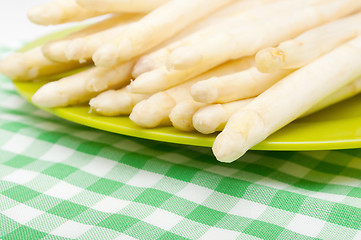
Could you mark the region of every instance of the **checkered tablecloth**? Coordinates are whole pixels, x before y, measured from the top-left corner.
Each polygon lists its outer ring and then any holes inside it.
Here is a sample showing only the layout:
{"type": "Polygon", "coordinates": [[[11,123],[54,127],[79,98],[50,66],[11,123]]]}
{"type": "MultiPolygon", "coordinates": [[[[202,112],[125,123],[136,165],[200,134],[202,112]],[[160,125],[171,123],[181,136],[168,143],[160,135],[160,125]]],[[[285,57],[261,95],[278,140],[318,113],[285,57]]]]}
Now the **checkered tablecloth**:
{"type": "MultiPolygon", "coordinates": [[[[147,239],[213,239],[217,240],[240,239],[361,239],[361,150],[318,151],[310,152],[280,152],[250,151],[238,161],[231,164],[223,164],[216,161],[209,148],[185,146],[140,139],[105,132],[66,121],[36,108],[19,96],[10,80],[1,75],[0,80],[0,239],[32,240],[39,239],[147,239]]],[[[8,52],[7,48],[1,48],[2,53],[8,52]]]]}

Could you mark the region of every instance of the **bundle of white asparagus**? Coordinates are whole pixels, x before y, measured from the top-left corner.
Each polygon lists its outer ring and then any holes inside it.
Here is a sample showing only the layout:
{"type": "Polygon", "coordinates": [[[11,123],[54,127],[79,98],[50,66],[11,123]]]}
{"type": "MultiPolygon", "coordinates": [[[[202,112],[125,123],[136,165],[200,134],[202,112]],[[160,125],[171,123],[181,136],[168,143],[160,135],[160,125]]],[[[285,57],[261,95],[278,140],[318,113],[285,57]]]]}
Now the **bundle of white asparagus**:
{"type": "Polygon", "coordinates": [[[220,162],[231,162],[239,158],[248,150],[293,120],[355,95],[361,91],[361,0],[355,0],[53,0],[48,3],[31,9],[27,17],[36,24],[48,25],[79,21],[101,15],[108,15],[107,19],[91,25],[64,38],[55,40],[28,51],[11,55],[0,62],[0,71],[15,81],[29,81],[80,67],[85,64],[92,65],[88,69],[44,85],[33,95],[32,100],[35,104],[45,107],[64,107],[81,103],[89,103],[92,113],[113,117],[127,114],[132,121],[143,127],[171,126],[184,131],[196,131],[205,134],[221,131],[214,141],[213,153],[220,162]]]}

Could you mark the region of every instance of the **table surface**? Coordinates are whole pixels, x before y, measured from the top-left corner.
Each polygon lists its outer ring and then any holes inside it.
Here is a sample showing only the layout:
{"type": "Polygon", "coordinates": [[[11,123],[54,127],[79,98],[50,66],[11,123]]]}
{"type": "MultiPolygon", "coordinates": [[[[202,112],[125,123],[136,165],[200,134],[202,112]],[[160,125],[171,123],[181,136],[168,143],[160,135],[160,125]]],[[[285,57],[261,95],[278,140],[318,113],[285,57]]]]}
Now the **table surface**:
{"type": "MultiPolygon", "coordinates": [[[[224,164],[216,161],[209,148],[185,146],[134,138],[100,131],[63,120],[38,109],[19,96],[10,80],[0,74],[0,239],[7,239],[304,239],[361,239],[361,149],[329,151],[297,152],[281,152],[251,151],[233,164],[224,164]]],[[[32,1],[18,0],[9,2],[0,7],[0,17],[1,23],[0,55],[4,56],[13,49],[32,39],[65,26],[51,27],[36,26],[26,21],[25,12],[29,7],[45,1],[41,0],[32,1]]]]}

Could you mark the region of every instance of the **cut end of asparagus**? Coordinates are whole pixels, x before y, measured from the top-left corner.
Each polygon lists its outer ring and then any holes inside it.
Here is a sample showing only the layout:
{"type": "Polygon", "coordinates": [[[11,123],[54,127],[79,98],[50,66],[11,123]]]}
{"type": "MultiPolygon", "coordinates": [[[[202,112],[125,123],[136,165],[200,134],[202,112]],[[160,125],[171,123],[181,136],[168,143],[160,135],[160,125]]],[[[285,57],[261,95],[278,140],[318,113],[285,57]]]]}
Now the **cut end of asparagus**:
{"type": "Polygon", "coordinates": [[[266,73],[270,73],[275,72],[281,70],[284,63],[284,59],[285,57],[282,51],[276,48],[267,48],[263,50],[262,50],[257,53],[255,58],[256,64],[257,69],[261,72],[266,73]]]}
{"type": "Polygon", "coordinates": [[[232,131],[225,131],[225,130],[217,136],[214,143],[212,148],[213,152],[219,162],[230,163],[236,160],[242,156],[247,150],[243,149],[242,147],[245,143],[245,138],[240,134],[236,132],[232,131]]]}
{"type": "Polygon", "coordinates": [[[92,58],[96,66],[103,67],[111,67],[118,63],[119,51],[118,46],[112,43],[110,43],[101,47],[93,54],[92,58]]]}
{"type": "Polygon", "coordinates": [[[32,102],[38,106],[51,108],[52,107],[58,107],[67,106],[69,102],[69,96],[66,94],[60,92],[55,84],[51,82],[42,86],[32,97],[32,102]]]}
{"type": "Polygon", "coordinates": [[[189,47],[181,47],[176,49],[169,55],[167,59],[166,64],[168,70],[186,70],[192,67],[201,62],[202,58],[202,55],[197,51],[196,51],[189,47]]]}
{"type": "MultiPolygon", "coordinates": [[[[199,82],[194,84],[191,88],[191,94],[194,100],[199,102],[208,103],[213,103],[217,101],[218,97],[218,90],[207,81],[201,81],[199,82]]],[[[213,78],[208,81],[214,81],[212,80],[216,78],[213,78]]]]}

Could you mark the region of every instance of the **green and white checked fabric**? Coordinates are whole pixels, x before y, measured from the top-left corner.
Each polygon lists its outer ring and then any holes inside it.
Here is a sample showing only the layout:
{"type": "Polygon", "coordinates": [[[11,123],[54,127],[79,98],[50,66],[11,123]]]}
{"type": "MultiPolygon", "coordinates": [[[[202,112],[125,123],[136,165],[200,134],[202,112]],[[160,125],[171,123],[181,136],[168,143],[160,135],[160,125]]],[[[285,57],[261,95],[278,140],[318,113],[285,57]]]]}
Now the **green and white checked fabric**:
{"type": "Polygon", "coordinates": [[[241,239],[361,239],[361,149],[333,151],[293,152],[278,152],[250,151],[240,160],[229,165],[217,162],[208,148],[184,146],[140,139],[108,133],[69,122],[39,110],[21,98],[16,92],[10,80],[1,75],[0,80],[0,239],[140,239],[214,239],[218,240],[241,239]]]}

